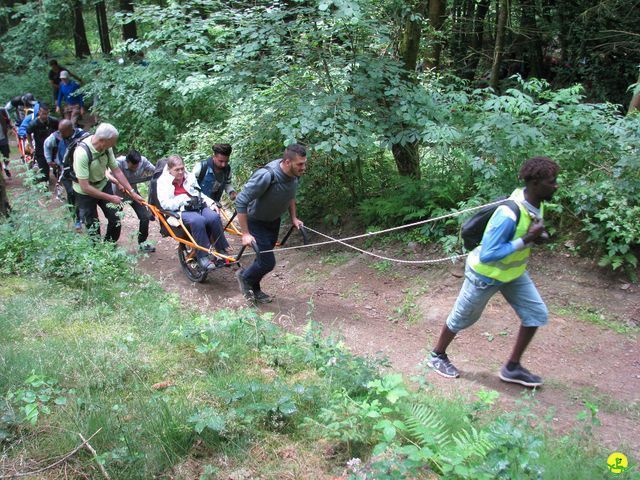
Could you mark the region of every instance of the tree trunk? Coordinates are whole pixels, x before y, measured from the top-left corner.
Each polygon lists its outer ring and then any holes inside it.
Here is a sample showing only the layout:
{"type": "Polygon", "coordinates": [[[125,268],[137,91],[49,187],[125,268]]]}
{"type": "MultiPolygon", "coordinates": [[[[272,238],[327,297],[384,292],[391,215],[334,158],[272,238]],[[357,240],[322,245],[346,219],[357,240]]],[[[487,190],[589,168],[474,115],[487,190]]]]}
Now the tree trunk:
{"type": "Polygon", "coordinates": [[[111,47],[109,35],[109,31],[106,8],[104,1],[100,1],[95,4],[98,30],[102,52],[106,55],[110,55],[111,51],[111,47]]]}
{"type": "Polygon", "coordinates": [[[472,55],[469,62],[468,68],[469,80],[475,79],[475,73],[479,63],[483,44],[485,21],[486,15],[489,9],[489,0],[480,0],[476,7],[473,25],[473,33],[471,43],[471,49],[472,55]]]}
{"type": "Polygon", "coordinates": [[[543,66],[542,42],[536,19],[537,7],[535,0],[521,0],[522,14],[521,26],[522,56],[524,63],[524,70],[528,76],[540,78],[544,77],[543,66]]]}
{"type": "Polygon", "coordinates": [[[10,208],[4,176],[0,173],[0,218],[5,217],[10,213],[10,208]]]}
{"type": "Polygon", "coordinates": [[[494,48],[493,64],[491,72],[490,85],[497,93],[499,84],[502,59],[504,46],[505,33],[509,7],[508,0],[499,0],[499,10],[497,22],[495,47],[494,48]]]}
{"type": "Polygon", "coordinates": [[[639,74],[636,88],[636,92],[633,96],[631,101],[629,107],[627,114],[631,114],[632,112],[640,110],[640,74],[639,74]]]}
{"type": "MultiPolygon", "coordinates": [[[[415,81],[415,73],[420,46],[421,34],[421,22],[411,15],[406,18],[399,47],[398,56],[402,60],[405,71],[404,76],[407,81],[415,81]]],[[[400,175],[405,176],[410,176],[417,179],[420,178],[419,147],[418,142],[403,144],[398,143],[390,146],[400,175]]],[[[422,16],[426,13],[427,5],[427,0],[416,3],[412,13],[422,16]]]]}
{"type": "MultiPolygon", "coordinates": [[[[445,20],[446,0],[430,0],[428,3],[428,8],[429,22],[433,30],[440,33],[445,20]]],[[[442,47],[442,41],[438,38],[433,38],[431,41],[432,45],[427,52],[425,61],[425,65],[429,68],[434,68],[438,70],[440,66],[440,59],[442,47]]]]}
{"type": "MultiPolygon", "coordinates": [[[[137,40],[137,31],[136,22],[132,19],[129,20],[125,20],[126,23],[123,23],[122,28],[123,39],[126,41],[129,40],[137,40]]],[[[134,14],[134,6],[132,0],[119,0],[119,5],[120,11],[130,14],[134,14]]]]}
{"type": "Polygon", "coordinates": [[[81,58],[91,55],[87,38],[83,17],[82,1],[76,0],[74,4],[74,37],[75,55],[77,58],[81,58]]]}

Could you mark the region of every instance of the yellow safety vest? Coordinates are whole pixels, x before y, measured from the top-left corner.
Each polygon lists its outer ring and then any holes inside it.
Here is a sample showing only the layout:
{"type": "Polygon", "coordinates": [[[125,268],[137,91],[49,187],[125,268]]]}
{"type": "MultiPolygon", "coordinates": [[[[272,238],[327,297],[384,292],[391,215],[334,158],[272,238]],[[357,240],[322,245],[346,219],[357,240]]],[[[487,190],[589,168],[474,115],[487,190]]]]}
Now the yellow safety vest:
{"type": "MultiPolygon", "coordinates": [[[[485,263],[480,261],[480,251],[483,245],[479,245],[469,254],[468,264],[473,270],[479,274],[499,281],[504,283],[512,281],[522,275],[526,270],[527,264],[531,251],[531,247],[526,247],[521,250],[515,251],[511,254],[499,260],[485,263]]],[[[529,212],[523,204],[524,198],[524,189],[516,189],[509,198],[515,201],[518,205],[520,209],[520,214],[518,223],[514,234],[511,241],[521,237],[526,234],[532,221],[529,212]]],[[[543,214],[543,205],[541,204],[540,211],[542,217],[543,214]]]]}

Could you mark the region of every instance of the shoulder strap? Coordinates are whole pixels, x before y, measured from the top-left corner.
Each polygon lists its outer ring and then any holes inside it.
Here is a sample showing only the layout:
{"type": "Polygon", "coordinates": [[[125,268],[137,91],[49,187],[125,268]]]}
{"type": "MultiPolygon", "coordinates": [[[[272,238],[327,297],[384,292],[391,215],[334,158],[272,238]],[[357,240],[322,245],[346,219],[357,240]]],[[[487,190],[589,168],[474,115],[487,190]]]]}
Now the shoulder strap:
{"type": "Polygon", "coordinates": [[[512,210],[516,217],[516,227],[519,222],[521,213],[519,204],[516,201],[512,200],[508,200],[504,203],[512,210]]]}
{"type": "Polygon", "coordinates": [[[263,166],[265,167],[261,167],[266,170],[270,173],[270,186],[276,183],[276,176],[274,171],[273,168],[268,165],[263,166]]]}
{"type": "Polygon", "coordinates": [[[86,153],[88,158],[88,167],[90,167],[91,163],[93,160],[93,156],[89,146],[82,141],[81,140],[78,144],[78,146],[82,147],[83,149],[86,153]]]}
{"type": "Polygon", "coordinates": [[[200,164],[200,171],[197,180],[199,184],[203,184],[202,183],[206,175],[208,167],[209,158],[206,159],[201,161],[200,164]]]}

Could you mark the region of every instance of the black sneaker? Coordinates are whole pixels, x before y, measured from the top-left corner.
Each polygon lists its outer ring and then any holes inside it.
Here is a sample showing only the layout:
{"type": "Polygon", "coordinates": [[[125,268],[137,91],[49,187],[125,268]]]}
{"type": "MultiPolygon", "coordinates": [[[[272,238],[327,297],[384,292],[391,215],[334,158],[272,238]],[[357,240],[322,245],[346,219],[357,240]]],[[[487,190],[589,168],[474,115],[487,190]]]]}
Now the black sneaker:
{"type": "Polygon", "coordinates": [[[273,297],[267,294],[261,290],[254,290],[253,293],[254,299],[256,303],[267,304],[265,303],[270,303],[273,301],[273,297]]]}
{"type": "Polygon", "coordinates": [[[459,372],[457,368],[451,363],[446,354],[436,354],[432,352],[426,364],[433,369],[436,373],[444,377],[449,378],[455,378],[459,377],[459,372]]]}
{"type": "Polygon", "coordinates": [[[139,245],[139,250],[142,252],[148,253],[152,253],[156,251],[156,248],[152,245],[148,243],[144,243],[139,245]]]}
{"type": "Polygon", "coordinates": [[[541,377],[533,374],[525,368],[518,364],[519,365],[512,370],[507,370],[506,365],[501,368],[499,374],[499,378],[506,382],[520,384],[524,386],[533,388],[541,386],[543,382],[541,377]]]}
{"type": "Polygon", "coordinates": [[[7,177],[7,178],[11,178],[12,175],[9,169],[8,168],[4,168],[4,171],[7,177]]]}
{"type": "Polygon", "coordinates": [[[242,275],[243,270],[239,270],[236,272],[236,276],[241,292],[245,298],[249,300],[253,300],[254,296],[252,288],[246,280],[242,275]]]}

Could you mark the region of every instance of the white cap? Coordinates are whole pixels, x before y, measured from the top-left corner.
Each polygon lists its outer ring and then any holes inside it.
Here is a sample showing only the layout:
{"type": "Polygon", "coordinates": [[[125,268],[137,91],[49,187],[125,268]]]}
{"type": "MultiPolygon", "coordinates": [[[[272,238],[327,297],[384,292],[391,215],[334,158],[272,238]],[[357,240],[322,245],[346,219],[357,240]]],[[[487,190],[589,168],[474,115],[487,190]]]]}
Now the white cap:
{"type": "Polygon", "coordinates": [[[60,73],[60,78],[69,78],[69,72],[65,70],[62,70],[60,73]]]}

